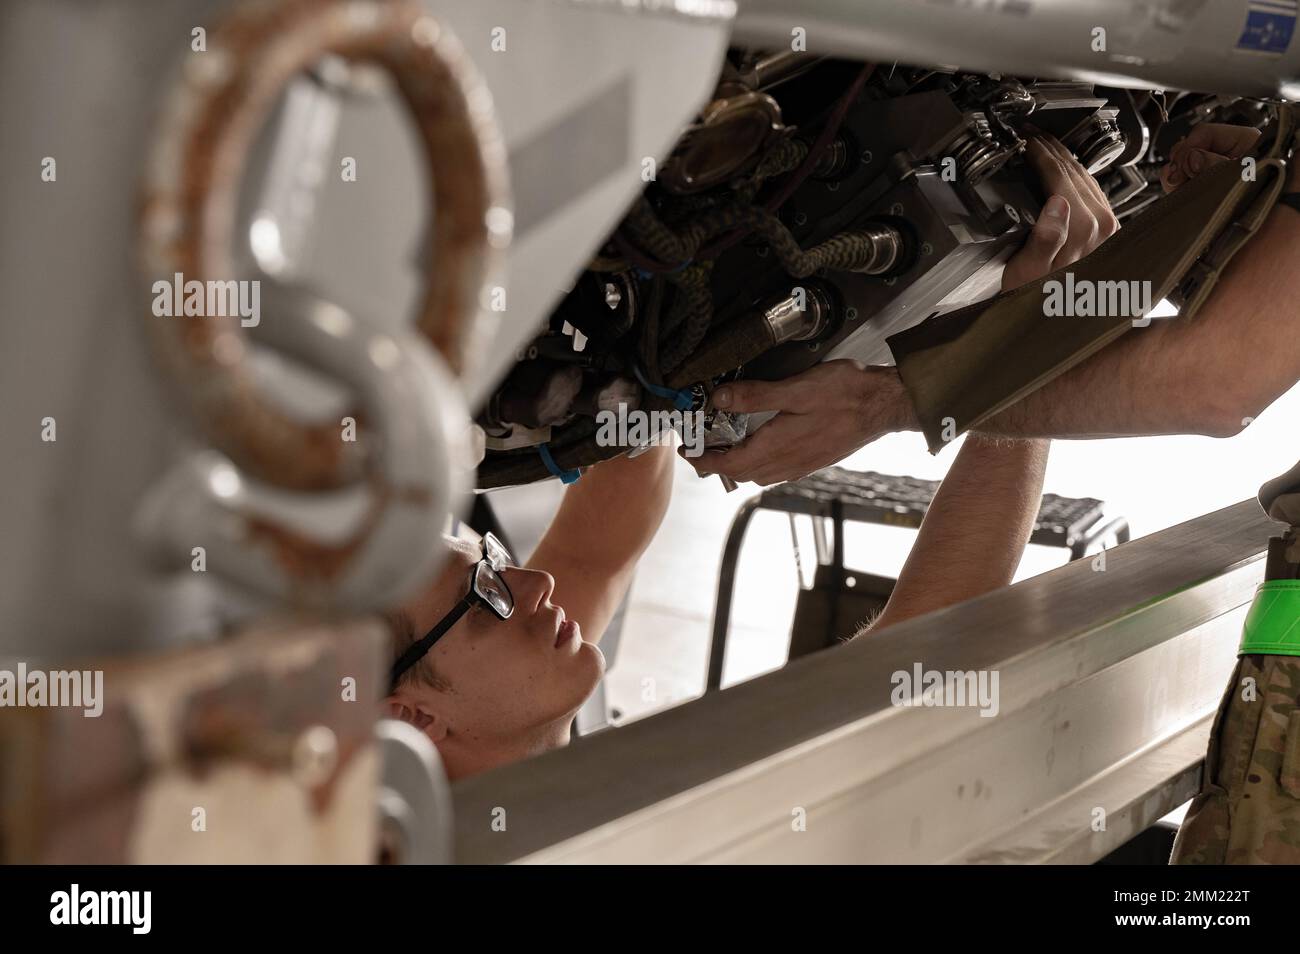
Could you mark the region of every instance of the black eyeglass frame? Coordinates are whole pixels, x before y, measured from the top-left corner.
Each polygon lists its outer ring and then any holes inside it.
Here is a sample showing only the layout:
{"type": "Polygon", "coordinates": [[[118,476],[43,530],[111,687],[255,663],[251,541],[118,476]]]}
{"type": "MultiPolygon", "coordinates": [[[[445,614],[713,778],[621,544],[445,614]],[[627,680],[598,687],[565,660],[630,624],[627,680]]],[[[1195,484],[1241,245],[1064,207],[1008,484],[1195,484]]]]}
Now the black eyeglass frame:
{"type": "Polygon", "coordinates": [[[412,644],[394,663],[390,675],[390,693],[396,689],[402,676],[431,650],[438,640],[443,636],[476,604],[484,605],[502,622],[513,616],[514,606],[513,595],[501,572],[511,561],[508,551],[492,533],[486,533],[482,541],[482,556],[471,568],[470,585],[467,594],[423,637],[412,644]],[[510,601],[510,607],[503,613],[486,594],[482,579],[485,571],[493,573],[510,601]]]}

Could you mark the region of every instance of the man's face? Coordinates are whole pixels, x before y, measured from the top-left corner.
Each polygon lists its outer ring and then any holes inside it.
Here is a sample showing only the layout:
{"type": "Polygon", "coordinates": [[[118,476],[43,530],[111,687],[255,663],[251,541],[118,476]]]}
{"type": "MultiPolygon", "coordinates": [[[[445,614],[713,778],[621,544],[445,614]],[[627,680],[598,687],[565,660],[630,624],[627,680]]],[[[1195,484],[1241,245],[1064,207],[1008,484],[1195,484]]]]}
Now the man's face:
{"type": "MultiPolygon", "coordinates": [[[[568,621],[563,609],[549,602],[555,581],[548,573],[509,566],[500,573],[514,597],[513,615],[504,622],[478,603],[437,641],[426,657],[443,686],[436,688],[419,679],[405,681],[390,701],[404,708],[400,715],[422,727],[438,745],[450,774],[458,777],[566,744],[573,715],[594,690],[604,672],[604,657],[594,644],[584,642],[577,621],[568,621]]],[[[471,571],[480,558],[479,546],[458,541],[452,547],[447,566],[428,589],[403,607],[417,639],[434,627],[469,590],[471,571]]]]}

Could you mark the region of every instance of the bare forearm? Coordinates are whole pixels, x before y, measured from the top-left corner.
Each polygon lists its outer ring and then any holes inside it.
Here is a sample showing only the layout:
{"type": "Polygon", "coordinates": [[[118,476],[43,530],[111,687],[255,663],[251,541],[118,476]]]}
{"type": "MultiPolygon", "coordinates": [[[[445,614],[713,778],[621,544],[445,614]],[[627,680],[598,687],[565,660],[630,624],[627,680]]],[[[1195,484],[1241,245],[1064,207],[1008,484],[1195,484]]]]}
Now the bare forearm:
{"type": "Polygon", "coordinates": [[[551,573],[557,581],[552,599],[583,626],[585,639],[597,641],[626,591],[636,565],[660,525],[670,502],[675,455],[671,446],[653,448],[635,459],[620,457],[592,466],[579,481],[567,489],[560,508],[529,562],[529,566],[551,573]]]}
{"type": "Polygon", "coordinates": [[[1115,343],[982,425],[981,430],[1007,436],[1077,438],[1184,433],[1231,436],[1300,379],[1300,335],[1295,334],[1300,302],[1300,213],[1279,205],[1252,241],[1233,259],[1199,314],[1190,321],[1174,318],[1131,330],[1115,343]]]}
{"type": "Polygon", "coordinates": [[[1039,509],[1049,442],[1042,440],[999,440],[974,433],[967,439],[932,502],[888,604],[873,628],[878,628],[942,608],[1009,584],[1018,566],[1039,509]]]}

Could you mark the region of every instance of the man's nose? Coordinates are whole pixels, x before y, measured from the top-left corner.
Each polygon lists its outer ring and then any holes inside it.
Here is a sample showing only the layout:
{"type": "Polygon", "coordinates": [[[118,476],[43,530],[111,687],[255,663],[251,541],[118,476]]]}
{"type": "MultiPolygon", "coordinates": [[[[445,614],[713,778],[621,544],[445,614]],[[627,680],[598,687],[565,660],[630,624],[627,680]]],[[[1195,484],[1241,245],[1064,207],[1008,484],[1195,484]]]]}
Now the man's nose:
{"type": "Polygon", "coordinates": [[[509,567],[503,571],[503,576],[514,598],[517,608],[522,608],[526,611],[532,611],[548,599],[554,589],[555,581],[552,575],[544,571],[514,567],[509,567]]]}

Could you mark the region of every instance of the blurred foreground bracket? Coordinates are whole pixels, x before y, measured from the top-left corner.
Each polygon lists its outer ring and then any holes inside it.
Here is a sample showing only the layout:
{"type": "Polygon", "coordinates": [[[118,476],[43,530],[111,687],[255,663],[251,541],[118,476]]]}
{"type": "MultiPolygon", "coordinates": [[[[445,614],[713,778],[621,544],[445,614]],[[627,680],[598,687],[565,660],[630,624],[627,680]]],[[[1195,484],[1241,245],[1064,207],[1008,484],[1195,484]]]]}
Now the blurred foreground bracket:
{"type": "MultiPolygon", "coordinates": [[[[381,766],[375,726],[386,642],[382,625],[369,620],[343,624],[261,624],[217,644],[144,658],[50,662],[50,668],[103,670],[103,711],[88,719],[81,708],[11,708],[0,719],[0,863],[364,863],[374,860],[378,838],[375,809],[381,766]]],[[[29,671],[44,664],[27,661],[29,671]]]]}

